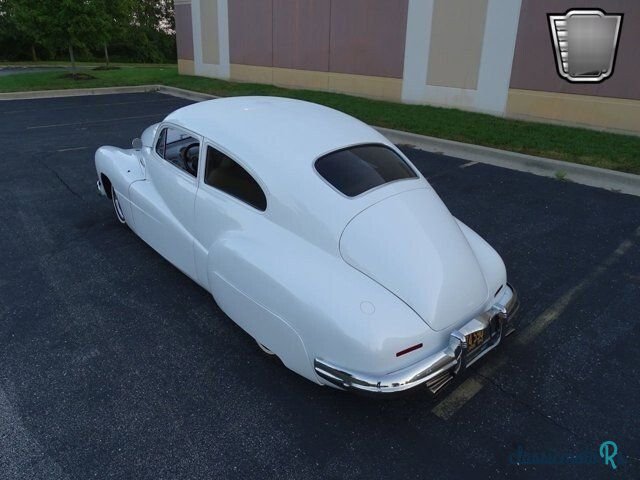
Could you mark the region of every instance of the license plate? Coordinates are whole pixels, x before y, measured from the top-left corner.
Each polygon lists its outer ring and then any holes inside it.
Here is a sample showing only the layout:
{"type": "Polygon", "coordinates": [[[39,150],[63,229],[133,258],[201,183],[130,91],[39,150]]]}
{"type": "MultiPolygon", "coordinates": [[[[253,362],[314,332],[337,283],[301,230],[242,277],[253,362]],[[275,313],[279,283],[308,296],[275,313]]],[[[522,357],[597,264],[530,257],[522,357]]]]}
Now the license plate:
{"type": "Polygon", "coordinates": [[[467,347],[467,351],[470,353],[474,351],[478,348],[482,346],[488,338],[488,336],[485,332],[485,330],[481,330],[470,333],[466,337],[467,347]]]}

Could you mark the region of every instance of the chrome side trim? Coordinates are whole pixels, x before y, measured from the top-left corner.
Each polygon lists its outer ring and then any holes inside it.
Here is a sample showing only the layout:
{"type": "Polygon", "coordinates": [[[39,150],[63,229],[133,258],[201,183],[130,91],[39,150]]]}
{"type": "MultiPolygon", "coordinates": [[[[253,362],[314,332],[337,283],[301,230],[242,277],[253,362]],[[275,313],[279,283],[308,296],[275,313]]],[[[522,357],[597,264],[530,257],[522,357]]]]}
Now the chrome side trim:
{"type": "Polygon", "coordinates": [[[519,307],[518,295],[511,285],[507,284],[498,300],[491,309],[451,333],[447,347],[414,364],[395,372],[379,375],[375,375],[347,370],[323,359],[315,358],[314,369],[319,377],[342,389],[375,394],[387,394],[398,393],[425,384],[432,393],[436,393],[451,381],[460,370],[474,363],[496,347],[500,343],[501,339],[514,331],[513,319],[519,307]],[[470,352],[466,341],[467,335],[480,331],[489,332],[490,338],[476,351],[470,352]]]}

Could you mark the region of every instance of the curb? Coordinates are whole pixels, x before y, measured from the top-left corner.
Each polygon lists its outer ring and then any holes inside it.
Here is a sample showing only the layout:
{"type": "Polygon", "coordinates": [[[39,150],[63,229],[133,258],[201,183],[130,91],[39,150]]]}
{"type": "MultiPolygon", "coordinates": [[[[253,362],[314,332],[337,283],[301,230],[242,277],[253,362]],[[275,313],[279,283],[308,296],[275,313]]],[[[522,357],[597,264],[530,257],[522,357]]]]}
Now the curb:
{"type": "Polygon", "coordinates": [[[166,94],[178,97],[196,101],[201,101],[219,98],[221,97],[208,94],[175,87],[160,85],[156,85],[156,90],[160,93],[166,94]]]}
{"type": "Polygon", "coordinates": [[[53,98],[81,96],[132,93],[145,93],[159,90],[159,85],[142,85],[140,86],[106,87],[92,88],[49,90],[0,93],[0,101],[5,100],[21,100],[30,99],[53,98]]]}
{"type": "MultiPolygon", "coordinates": [[[[469,161],[482,163],[547,177],[556,178],[576,183],[632,195],[640,196],[640,175],[631,174],[541,157],[532,156],[498,149],[437,138],[380,127],[372,126],[394,143],[409,145],[431,152],[459,158],[469,161]]],[[[220,98],[212,95],[179,88],[161,85],[131,86],[22,92],[0,93],[0,100],[14,100],[112,94],[157,92],[195,101],[199,101],[220,98]]]]}
{"type": "Polygon", "coordinates": [[[423,150],[472,161],[510,169],[563,180],[632,195],[640,196],[640,175],[614,171],[600,168],[491,148],[405,132],[379,127],[374,127],[394,143],[411,145],[423,150]]]}

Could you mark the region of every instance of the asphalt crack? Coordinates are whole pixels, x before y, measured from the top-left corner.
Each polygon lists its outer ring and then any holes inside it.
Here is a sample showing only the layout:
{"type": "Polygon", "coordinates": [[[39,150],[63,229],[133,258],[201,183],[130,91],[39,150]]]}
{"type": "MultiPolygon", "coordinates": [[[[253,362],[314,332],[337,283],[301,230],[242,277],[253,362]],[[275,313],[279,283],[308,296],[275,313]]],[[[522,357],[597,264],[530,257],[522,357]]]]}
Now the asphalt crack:
{"type": "Polygon", "coordinates": [[[83,197],[70,186],[59,174],[55,169],[45,163],[41,161],[40,160],[41,165],[42,165],[53,174],[64,187],[73,195],[83,201],[83,197]]]}

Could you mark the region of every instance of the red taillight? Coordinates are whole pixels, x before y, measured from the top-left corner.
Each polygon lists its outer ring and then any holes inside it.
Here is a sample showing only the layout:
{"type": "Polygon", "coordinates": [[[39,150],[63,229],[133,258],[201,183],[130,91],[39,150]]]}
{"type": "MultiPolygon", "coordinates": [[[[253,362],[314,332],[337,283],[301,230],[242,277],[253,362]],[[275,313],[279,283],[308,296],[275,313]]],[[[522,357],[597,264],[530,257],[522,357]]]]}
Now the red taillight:
{"type": "Polygon", "coordinates": [[[420,348],[422,348],[423,344],[421,343],[420,343],[403,350],[396,353],[396,357],[398,357],[416,350],[420,348]]]}

